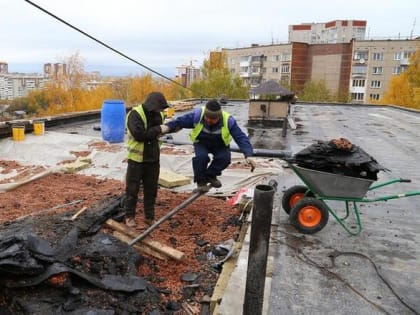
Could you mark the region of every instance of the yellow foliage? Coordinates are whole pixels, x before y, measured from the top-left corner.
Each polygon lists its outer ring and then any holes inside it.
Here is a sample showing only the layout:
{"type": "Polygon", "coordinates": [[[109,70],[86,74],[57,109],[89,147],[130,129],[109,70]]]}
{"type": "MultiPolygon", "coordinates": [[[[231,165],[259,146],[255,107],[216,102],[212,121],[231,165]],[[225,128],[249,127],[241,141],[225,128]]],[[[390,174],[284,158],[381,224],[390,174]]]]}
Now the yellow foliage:
{"type": "Polygon", "coordinates": [[[399,75],[393,77],[390,82],[388,90],[384,94],[380,104],[397,105],[411,108],[420,109],[420,51],[416,51],[411,57],[409,66],[406,71],[405,71],[399,75]]]}

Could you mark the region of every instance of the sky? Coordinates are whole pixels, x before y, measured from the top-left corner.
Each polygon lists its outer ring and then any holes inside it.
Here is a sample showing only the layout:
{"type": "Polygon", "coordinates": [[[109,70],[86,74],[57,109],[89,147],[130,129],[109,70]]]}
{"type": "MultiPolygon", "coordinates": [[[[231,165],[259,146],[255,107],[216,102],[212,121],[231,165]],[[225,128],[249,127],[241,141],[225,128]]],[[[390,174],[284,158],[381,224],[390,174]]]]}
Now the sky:
{"type": "Polygon", "coordinates": [[[135,75],[150,72],[143,67],[123,57],[70,27],[37,8],[33,3],[141,64],[172,78],[176,73],[176,67],[184,65],[193,65],[199,67],[212,49],[248,47],[252,44],[286,43],[288,39],[288,26],[303,23],[321,23],[336,20],[367,20],[367,36],[374,38],[420,37],[420,0],[354,0],[350,1],[330,0],[215,0],[208,1],[194,0],[33,0],[0,0],[0,61],[8,63],[9,72],[42,73],[44,63],[61,62],[77,52],[82,57],[86,71],[100,71],[102,75],[135,75]]]}

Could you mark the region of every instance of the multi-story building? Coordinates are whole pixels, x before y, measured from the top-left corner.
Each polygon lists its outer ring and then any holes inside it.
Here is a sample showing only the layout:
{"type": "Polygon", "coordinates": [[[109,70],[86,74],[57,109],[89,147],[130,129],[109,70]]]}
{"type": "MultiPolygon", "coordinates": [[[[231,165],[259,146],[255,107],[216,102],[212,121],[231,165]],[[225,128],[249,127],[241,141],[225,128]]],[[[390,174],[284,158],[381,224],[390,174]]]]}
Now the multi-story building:
{"type": "Polygon", "coordinates": [[[373,40],[355,41],[353,47],[353,52],[350,87],[350,90],[352,102],[363,102],[368,103],[374,100],[380,100],[385,91],[388,89],[392,77],[401,73],[408,67],[410,57],[416,50],[420,50],[420,38],[412,40],[373,40]]]}
{"type": "Polygon", "coordinates": [[[4,73],[0,73],[0,100],[12,100],[19,97],[23,97],[28,95],[29,91],[37,89],[42,89],[45,85],[46,80],[43,75],[39,74],[4,73]]]}
{"type": "Polygon", "coordinates": [[[352,39],[361,40],[365,39],[367,22],[363,20],[335,20],[324,23],[305,23],[297,25],[289,25],[289,42],[301,42],[311,44],[326,44],[345,43],[349,43],[352,39]]]}
{"type": "Polygon", "coordinates": [[[301,42],[293,41],[283,44],[262,45],[254,44],[249,47],[229,49],[222,49],[227,58],[227,65],[232,74],[239,75],[247,86],[253,87],[265,81],[272,79],[277,80],[280,84],[289,86],[298,94],[309,80],[323,80],[333,96],[350,96],[352,102],[359,103],[368,103],[374,100],[380,100],[387,89],[392,77],[401,73],[409,65],[409,58],[415,51],[420,49],[420,38],[415,39],[381,40],[364,40],[366,21],[335,21],[326,23],[308,24],[301,24],[312,26],[304,34],[291,26],[290,38],[301,38],[301,42]],[[333,37],[331,28],[335,30],[333,33],[338,35],[333,37]]]}
{"type": "Polygon", "coordinates": [[[46,83],[52,79],[61,80],[66,73],[66,64],[58,63],[53,64],[49,63],[44,65],[44,74],[32,73],[8,73],[8,64],[5,62],[0,62],[0,100],[12,100],[19,97],[26,97],[31,90],[44,88],[46,83]]]}
{"type": "Polygon", "coordinates": [[[255,44],[248,48],[228,49],[223,49],[223,51],[227,57],[227,63],[231,73],[235,75],[238,74],[243,80],[245,84],[252,87],[260,84],[261,82],[272,79],[278,80],[281,82],[289,84],[290,80],[291,68],[292,44],[262,45],[255,44]]]}

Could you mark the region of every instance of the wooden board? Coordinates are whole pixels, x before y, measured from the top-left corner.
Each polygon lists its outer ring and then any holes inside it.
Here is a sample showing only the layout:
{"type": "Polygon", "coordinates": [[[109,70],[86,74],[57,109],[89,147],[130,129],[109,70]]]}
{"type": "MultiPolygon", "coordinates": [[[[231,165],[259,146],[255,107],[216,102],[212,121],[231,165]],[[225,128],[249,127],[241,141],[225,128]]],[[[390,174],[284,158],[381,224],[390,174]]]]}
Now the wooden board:
{"type": "Polygon", "coordinates": [[[169,188],[185,185],[189,184],[191,183],[191,179],[181,174],[176,173],[170,170],[161,168],[160,170],[159,181],[158,180],[159,185],[169,188]]]}
{"type": "MultiPolygon", "coordinates": [[[[166,255],[161,254],[158,252],[147,246],[140,243],[138,244],[134,244],[133,247],[134,248],[138,251],[154,257],[164,261],[168,260],[167,259],[166,255]]],[[[124,234],[114,230],[113,234],[116,238],[126,243],[130,243],[133,239],[124,234]]]]}
{"type": "MultiPolygon", "coordinates": [[[[145,245],[151,248],[155,251],[168,257],[179,261],[184,258],[184,253],[166,245],[153,240],[147,237],[138,243],[144,245],[145,245]]],[[[137,237],[139,233],[123,224],[109,218],[105,223],[107,226],[115,230],[132,238],[137,237]]]]}

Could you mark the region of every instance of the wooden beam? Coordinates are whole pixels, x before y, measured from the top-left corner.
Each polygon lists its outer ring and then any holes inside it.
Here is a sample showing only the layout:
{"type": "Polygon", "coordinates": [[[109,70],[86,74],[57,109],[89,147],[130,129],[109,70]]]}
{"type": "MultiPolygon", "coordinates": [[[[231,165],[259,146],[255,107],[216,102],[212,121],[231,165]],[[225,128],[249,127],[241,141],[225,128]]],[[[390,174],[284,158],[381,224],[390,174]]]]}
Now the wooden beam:
{"type": "MultiPolygon", "coordinates": [[[[167,260],[167,256],[163,255],[149,247],[145,245],[139,244],[134,244],[133,247],[134,248],[138,251],[154,257],[159,259],[165,261],[167,260]]],[[[130,243],[132,239],[126,235],[117,231],[114,231],[113,234],[116,238],[126,243],[130,243]]]]}
{"type": "MultiPolygon", "coordinates": [[[[153,250],[170,258],[179,261],[184,258],[184,253],[166,245],[159,242],[153,240],[148,237],[139,242],[143,245],[145,245],[153,249],[153,250]]],[[[106,222],[107,226],[115,230],[132,238],[138,237],[138,234],[139,233],[123,224],[109,218],[106,222]]]]}

